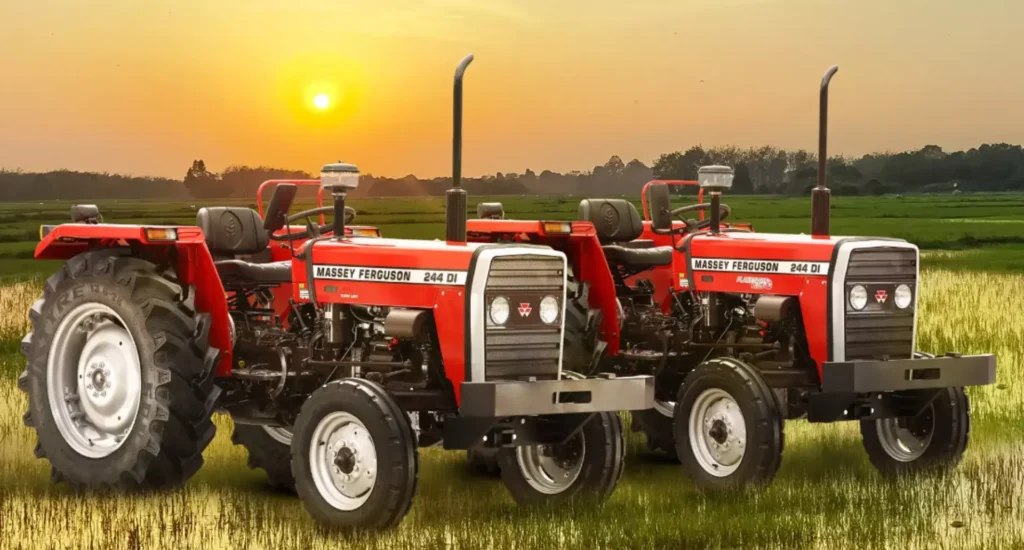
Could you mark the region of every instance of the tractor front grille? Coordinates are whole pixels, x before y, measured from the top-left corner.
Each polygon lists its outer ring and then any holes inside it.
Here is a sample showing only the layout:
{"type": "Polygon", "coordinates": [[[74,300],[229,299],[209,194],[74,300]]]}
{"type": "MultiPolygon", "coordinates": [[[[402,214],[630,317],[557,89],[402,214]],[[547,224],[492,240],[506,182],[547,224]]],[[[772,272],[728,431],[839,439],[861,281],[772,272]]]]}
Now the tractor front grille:
{"type": "Polygon", "coordinates": [[[496,325],[486,315],[485,348],[485,379],[558,379],[562,344],[562,313],[564,306],[564,261],[561,257],[524,254],[498,257],[492,260],[485,289],[485,303],[488,307],[495,298],[502,297],[509,301],[509,320],[503,325],[496,325]],[[547,296],[554,296],[559,302],[559,316],[553,324],[544,324],[540,318],[540,301],[547,296]]]}
{"type": "Polygon", "coordinates": [[[845,360],[887,359],[900,359],[911,358],[913,354],[916,299],[917,293],[918,253],[916,249],[895,247],[857,248],[851,251],[845,279],[845,354],[845,360]],[[899,309],[894,302],[895,288],[903,283],[909,286],[915,298],[909,308],[899,309]],[[848,298],[851,289],[857,285],[865,286],[868,297],[867,307],[859,311],[853,309],[848,298]]]}

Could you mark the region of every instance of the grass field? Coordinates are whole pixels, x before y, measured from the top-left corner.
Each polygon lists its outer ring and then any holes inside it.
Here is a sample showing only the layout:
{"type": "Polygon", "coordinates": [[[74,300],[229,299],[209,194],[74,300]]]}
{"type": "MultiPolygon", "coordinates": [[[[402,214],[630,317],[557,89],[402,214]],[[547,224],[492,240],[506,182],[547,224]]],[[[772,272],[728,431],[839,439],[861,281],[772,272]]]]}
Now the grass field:
{"type": "Polygon", "coordinates": [[[260,472],[247,471],[244,451],[230,444],[231,420],[217,417],[218,435],[205,454],[206,465],[181,491],[143,495],[73,493],[64,485],[51,486],[47,462],[33,458],[34,434],[20,422],[27,401],[14,382],[24,363],[16,347],[27,326],[22,314],[40,291],[37,283],[12,284],[0,289],[0,308],[12,314],[0,318],[0,502],[0,548],[524,548],[880,548],[1024,548],[1024,345],[1023,296],[1017,291],[1024,283],[1024,276],[925,269],[918,344],[926,351],[996,352],[999,357],[999,385],[969,390],[974,414],[971,446],[962,465],[951,475],[891,482],[880,479],[864,457],[856,424],[811,425],[799,420],[788,423],[785,459],[775,483],[764,491],[724,496],[705,496],[695,492],[678,467],[646,452],[641,438],[631,436],[626,473],[615,495],[602,507],[529,510],[516,507],[500,482],[479,478],[466,470],[461,453],[424,449],[419,490],[411,513],[396,532],[345,539],[320,530],[307,518],[298,499],[268,490],[260,472]]]}
{"type": "MultiPolygon", "coordinates": [[[[866,235],[904,238],[927,250],[974,250],[970,256],[957,258],[966,267],[977,270],[1024,270],[1024,194],[973,194],[956,196],[923,195],[896,197],[834,197],[832,208],[832,233],[838,235],[866,235]]],[[[7,203],[0,206],[0,277],[8,280],[47,274],[55,269],[54,263],[30,261],[38,240],[39,225],[68,222],[70,202],[48,201],[41,203],[7,203]]],[[[358,210],[357,223],[380,226],[386,236],[402,238],[441,238],[444,232],[444,201],[439,197],[357,199],[348,203],[358,210]]],[[[761,232],[801,233],[809,230],[810,203],[808,199],[755,196],[726,196],[724,201],[732,207],[735,220],[750,222],[761,232]]],[[[203,203],[170,203],[159,201],[112,201],[99,203],[105,221],[113,223],[195,224],[195,208],[213,205],[255,206],[255,200],[228,199],[203,203]]],[[[471,197],[470,212],[475,215],[477,201],[503,201],[507,217],[523,219],[574,219],[580,197],[471,197]]],[[[674,197],[674,205],[679,206],[695,201],[695,197],[674,197]]],[[[293,207],[293,212],[313,205],[307,203],[293,207]]],[[[638,208],[640,199],[632,197],[638,208]]]]}
{"type": "MultiPolygon", "coordinates": [[[[500,482],[472,475],[465,466],[462,453],[423,450],[419,490],[411,513],[395,532],[344,539],[315,527],[295,497],[267,490],[262,473],[247,470],[245,451],[230,444],[231,419],[217,416],[218,435],[205,453],[205,467],[181,490],[157,494],[78,494],[49,480],[48,462],[33,458],[34,433],[20,422],[27,401],[14,382],[23,365],[18,343],[28,328],[24,313],[40,293],[39,275],[53,271],[56,265],[30,260],[40,224],[66,221],[69,203],[9,204],[0,207],[0,305],[0,320],[0,548],[581,548],[909,548],[1024,548],[1024,319],[1024,301],[1024,195],[975,195],[958,197],[836,198],[833,205],[833,233],[905,237],[925,248],[918,347],[933,352],[997,353],[999,360],[999,385],[969,390],[974,415],[971,445],[961,466],[948,476],[926,476],[895,482],[883,480],[866,461],[856,424],[812,425],[802,421],[788,422],[785,459],[775,483],[764,491],[718,496],[697,494],[677,466],[647,452],[641,437],[631,435],[626,473],[614,496],[602,507],[529,510],[516,507],[500,482]]],[[[359,211],[358,223],[380,225],[387,236],[433,238],[443,235],[443,202],[436,198],[350,201],[359,211]]],[[[800,232],[808,229],[808,200],[758,197],[726,197],[738,220],[752,222],[759,231],[800,232]]],[[[193,205],[149,202],[113,202],[100,205],[107,222],[194,223],[193,205]]],[[[578,198],[501,198],[510,218],[567,219],[574,217],[578,198]]]]}

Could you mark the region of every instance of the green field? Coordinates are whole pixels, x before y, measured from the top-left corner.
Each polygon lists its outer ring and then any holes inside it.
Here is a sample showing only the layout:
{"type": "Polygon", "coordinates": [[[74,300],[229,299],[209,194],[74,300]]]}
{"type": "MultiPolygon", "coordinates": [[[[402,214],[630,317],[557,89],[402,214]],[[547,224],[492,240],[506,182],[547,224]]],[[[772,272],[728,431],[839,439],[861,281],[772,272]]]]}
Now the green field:
{"type": "MultiPolygon", "coordinates": [[[[34,434],[20,422],[27,403],[14,381],[24,364],[17,345],[28,328],[24,313],[39,293],[38,262],[30,261],[35,226],[65,219],[67,203],[5,205],[0,211],[0,236],[15,236],[0,246],[0,264],[9,278],[26,279],[0,286],[0,307],[9,314],[0,318],[0,548],[538,548],[881,548],[1024,548],[1024,323],[1019,312],[1023,310],[1024,262],[1024,195],[974,195],[968,197],[838,198],[834,201],[833,233],[905,237],[927,248],[918,332],[919,348],[931,352],[997,353],[999,360],[999,385],[970,389],[973,424],[971,445],[961,465],[953,474],[884,481],[866,461],[856,424],[812,425],[800,420],[787,423],[784,462],[775,483],[765,490],[718,496],[698,494],[685,479],[679,467],[648,452],[640,436],[631,435],[625,477],[605,506],[533,510],[516,507],[500,482],[475,476],[465,467],[462,454],[424,449],[419,488],[411,513],[395,532],[344,539],[315,527],[296,498],[267,490],[262,473],[247,470],[245,451],[230,444],[231,419],[217,417],[218,435],[205,454],[206,465],[182,490],[157,494],[77,493],[49,482],[49,463],[33,458],[34,434]]],[[[439,237],[443,226],[443,202],[435,199],[351,201],[360,212],[358,223],[379,224],[388,236],[439,237]]],[[[809,225],[807,200],[738,197],[726,199],[742,221],[751,221],[759,231],[804,231],[809,225]]],[[[189,204],[112,203],[101,205],[107,221],[186,222],[195,217],[189,204]]],[[[565,219],[574,215],[577,199],[502,198],[509,217],[565,219]]]]}
{"type": "MultiPolygon", "coordinates": [[[[1024,194],[973,194],[956,196],[917,195],[897,197],[834,197],[832,207],[832,233],[838,235],[860,235],[904,238],[919,245],[923,250],[972,250],[962,263],[970,269],[1020,271],[1024,266],[1024,194]]],[[[47,274],[54,269],[54,264],[29,261],[38,242],[39,225],[68,222],[70,202],[48,201],[40,203],[7,203],[0,206],[0,277],[11,278],[47,274]]],[[[386,236],[404,238],[441,238],[444,232],[444,200],[438,197],[351,200],[348,204],[358,210],[357,223],[380,226],[386,236]]],[[[732,207],[735,221],[751,222],[759,232],[799,233],[809,231],[809,199],[756,196],[726,196],[724,201],[732,207]]],[[[170,203],[158,201],[114,201],[99,203],[105,221],[115,223],[194,224],[196,207],[219,205],[255,206],[255,200],[227,200],[204,203],[170,203]]],[[[476,202],[496,200],[503,202],[507,217],[525,219],[574,219],[579,197],[471,197],[470,214],[475,213],[476,202]]],[[[673,205],[680,206],[696,200],[692,197],[676,197],[673,205]]],[[[313,206],[307,203],[293,206],[293,212],[313,206]]],[[[639,208],[639,197],[632,198],[639,208]]]]}

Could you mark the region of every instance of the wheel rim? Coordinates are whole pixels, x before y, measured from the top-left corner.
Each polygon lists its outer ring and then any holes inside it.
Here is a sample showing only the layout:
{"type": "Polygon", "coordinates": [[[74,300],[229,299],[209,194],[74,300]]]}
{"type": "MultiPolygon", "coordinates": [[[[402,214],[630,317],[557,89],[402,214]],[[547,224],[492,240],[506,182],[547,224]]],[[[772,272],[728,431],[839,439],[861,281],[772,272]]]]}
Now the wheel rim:
{"type": "Polygon", "coordinates": [[[78,454],[91,458],[107,457],[121,447],[134,425],[138,414],[142,391],[141,366],[136,345],[122,318],[110,307],[97,303],[87,303],[76,307],[60,322],[54,335],[47,362],[47,388],[49,404],[56,426],[67,444],[78,454]]]}
{"type": "Polygon", "coordinates": [[[737,470],[744,456],[746,440],[746,429],[742,411],[730,394],[720,388],[712,388],[702,392],[694,402],[689,419],[689,437],[693,451],[699,465],[707,472],[718,477],[728,476],[737,470]]]}
{"type": "Polygon", "coordinates": [[[310,462],[312,477],[317,490],[327,503],[338,510],[347,511],[356,510],[366,502],[372,492],[377,476],[377,455],[373,439],[361,420],[349,413],[340,411],[328,414],[320,421],[315,429],[310,446],[310,462]]]}
{"type": "Polygon", "coordinates": [[[292,439],[292,431],[288,428],[272,426],[264,426],[262,428],[273,440],[284,445],[290,446],[292,439]]]}
{"type": "Polygon", "coordinates": [[[929,447],[934,431],[934,411],[930,405],[927,410],[916,417],[890,418],[876,420],[876,429],[880,445],[886,453],[893,459],[900,462],[911,462],[921,457],[929,447]]]}
{"type": "Polygon", "coordinates": [[[654,409],[660,414],[667,417],[672,418],[674,414],[676,403],[675,401],[663,401],[655,400],[654,405],[654,409]]]}
{"type": "Polygon", "coordinates": [[[517,463],[527,483],[538,492],[550,495],[559,494],[573,485],[579,478],[585,456],[584,434],[577,434],[568,442],[557,445],[535,445],[516,447],[517,463]]]}

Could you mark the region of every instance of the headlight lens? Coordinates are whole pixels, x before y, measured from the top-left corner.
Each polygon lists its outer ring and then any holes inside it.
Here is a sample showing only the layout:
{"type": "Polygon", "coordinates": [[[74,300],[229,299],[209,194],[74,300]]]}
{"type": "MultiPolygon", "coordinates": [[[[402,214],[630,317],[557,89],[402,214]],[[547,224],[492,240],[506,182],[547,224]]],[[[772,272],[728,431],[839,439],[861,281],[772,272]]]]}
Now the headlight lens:
{"type": "Polygon", "coordinates": [[[539,310],[540,319],[546,324],[552,324],[557,321],[559,312],[559,304],[557,299],[552,296],[545,296],[540,303],[540,312],[539,310]]]}
{"type": "Polygon", "coordinates": [[[492,322],[497,325],[504,325],[508,320],[510,311],[508,299],[502,297],[495,297],[490,304],[488,314],[492,322]]]}
{"type": "Polygon", "coordinates": [[[851,288],[849,295],[849,304],[856,310],[861,310],[865,308],[868,300],[868,296],[866,288],[861,285],[856,285],[851,288]]]}
{"type": "Polygon", "coordinates": [[[906,309],[912,304],[913,298],[913,294],[909,286],[905,284],[901,284],[896,288],[894,296],[894,304],[900,309],[906,309]]]}

